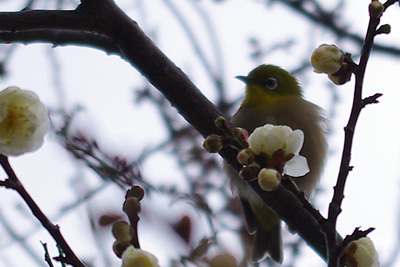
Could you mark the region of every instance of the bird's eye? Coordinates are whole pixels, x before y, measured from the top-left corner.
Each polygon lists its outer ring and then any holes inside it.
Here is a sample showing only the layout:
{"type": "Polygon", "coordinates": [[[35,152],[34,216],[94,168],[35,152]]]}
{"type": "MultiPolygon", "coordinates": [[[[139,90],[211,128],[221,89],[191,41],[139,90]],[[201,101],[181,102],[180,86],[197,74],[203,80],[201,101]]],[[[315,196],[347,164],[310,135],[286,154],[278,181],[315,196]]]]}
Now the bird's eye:
{"type": "Polygon", "coordinates": [[[270,90],[273,90],[277,88],[278,84],[278,81],[274,78],[270,78],[265,82],[265,86],[270,90]]]}

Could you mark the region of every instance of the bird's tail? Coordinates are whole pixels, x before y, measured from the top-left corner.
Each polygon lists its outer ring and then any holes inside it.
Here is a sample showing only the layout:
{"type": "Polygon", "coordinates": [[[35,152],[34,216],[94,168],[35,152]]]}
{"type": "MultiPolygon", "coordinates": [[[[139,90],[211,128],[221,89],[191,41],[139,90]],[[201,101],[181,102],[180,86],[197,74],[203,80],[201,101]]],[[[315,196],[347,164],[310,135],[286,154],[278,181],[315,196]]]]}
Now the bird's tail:
{"type": "Polygon", "coordinates": [[[241,199],[247,226],[249,234],[254,235],[254,239],[252,251],[252,262],[259,262],[269,257],[277,263],[282,263],[283,258],[282,247],[281,225],[279,217],[263,203],[262,206],[251,204],[246,200],[241,199]]]}
{"type": "Polygon", "coordinates": [[[252,262],[258,262],[262,261],[268,257],[277,263],[281,264],[283,259],[282,250],[281,224],[279,223],[267,233],[260,225],[256,232],[254,242],[252,253],[252,262]]]}

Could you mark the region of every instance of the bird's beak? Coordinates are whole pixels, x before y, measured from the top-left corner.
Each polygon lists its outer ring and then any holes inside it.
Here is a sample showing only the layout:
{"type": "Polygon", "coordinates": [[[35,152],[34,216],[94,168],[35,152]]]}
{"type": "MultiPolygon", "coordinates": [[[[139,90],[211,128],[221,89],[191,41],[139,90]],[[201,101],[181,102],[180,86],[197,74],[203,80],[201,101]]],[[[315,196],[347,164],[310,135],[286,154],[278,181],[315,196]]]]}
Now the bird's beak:
{"type": "Polygon", "coordinates": [[[234,77],[242,81],[247,84],[250,80],[250,78],[246,76],[236,76],[234,77]]]}

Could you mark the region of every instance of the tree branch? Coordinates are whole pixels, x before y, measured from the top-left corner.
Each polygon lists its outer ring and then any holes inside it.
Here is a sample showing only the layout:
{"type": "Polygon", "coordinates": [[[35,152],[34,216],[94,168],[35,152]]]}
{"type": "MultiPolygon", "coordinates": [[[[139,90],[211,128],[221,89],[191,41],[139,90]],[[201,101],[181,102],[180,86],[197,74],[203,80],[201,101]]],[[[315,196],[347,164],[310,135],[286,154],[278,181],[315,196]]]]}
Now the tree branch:
{"type": "MultiPolygon", "coordinates": [[[[338,12],[335,10],[330,12],[322,9],[322,7],[318,6],[316,1],[312,0],[294,0],[290,1],[284,0],[275,0],[293,9],[297,12],[303,15],[308,19],[318,25],[321,25],[335,34],[339,38],[344,38],[353,42],[359,45],[364,45],[364,38],[357,34],[348,32],[347,26],[343,26],[343,22],[339,20],[337,16],[338,12]]],[[[400,48],[381,44],[375,44],[374,47],[374,51],[384,53],[400,56],[400,48]]],[[[384,5],[388,6],[387,4],[384,5]]]]}
{"type": "Polygon", "coordinates": [[[25,189],[11,167],[8,160],[7,156],[0,155],[0,163],[7,174],[8,175],[8,179],[4,181],[1,181],[0,185],[9,188],[13,189],[18,192],[30,209],[35,217],[40,221],[43,226],[51,235],[62,249],[66,256],[60,260],[63,262],[70,264],[77,267],[83,267],[85,266],[74,253],[62,235],[58,226],[53,224],[46,216],[25,189]]]}
{"type": "Polygon", "coordinates": [[[54,46],[77,45],[82,46],[86,46],[101,50],[102,50],[108,54],[121,54],[118,48],[113,41],[106,37],[100,34],[91,32],[69,30],[47,29],[40,29],[38,30],[31,30],[12,32],[0,32],[0,42],[7,43],[19,43],[28,44],[37,42],[46,43],[50,43],[54,46]]]}
{"type": "MultiPolygon", "coordinates": [[[[356,124],[360,115],[362,109],[369,104],[378,102],[377,99],[383,94],[378,94],[362,99],[362,92],[364,77],[368,60],[373,47],[374,41],[380,21],[380,16],[370,15],[369,23],[364,43],[363,44],[362,51],[359,64],[355,68],[354,72],[356,80],[355,85],[352,108],[348,122],[345,128],[345,139],[343,148],[341,164],[340,167],[337,182],[334,188],[334,194],[329,207],[327,223],[327,239],[329,266],[338,266],[340,257],[342,251],[338,252],[338,246],[339,240],[337,240],[336,227],[338,217],[342,210],[341,205],[344,198],[344,191],[346,182],[349,172],[352,168],[350,165],[352,146],[356,124]]],[[[388,0],[385,4],[385,9],[396,2],[395,0],[388,0]]]]}

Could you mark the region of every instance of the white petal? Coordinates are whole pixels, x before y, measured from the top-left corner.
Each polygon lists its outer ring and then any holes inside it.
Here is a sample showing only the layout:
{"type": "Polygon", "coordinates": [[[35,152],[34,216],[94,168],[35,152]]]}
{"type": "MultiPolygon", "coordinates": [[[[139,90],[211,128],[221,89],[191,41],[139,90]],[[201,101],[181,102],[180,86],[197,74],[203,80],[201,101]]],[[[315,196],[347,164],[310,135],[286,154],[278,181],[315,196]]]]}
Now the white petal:
{"type": "Polygon", "coordinates": [[[290,135],[291,135],[293,131],[289,126],[283,125],[279,125],[281,126],[276,126],[275,130],[277,134],[281,135],[284,139],[285,138],[290,135]]]}
{"type": "Polygon", "coordinates": [[[286,174],[291,176],[296,177],[302,176],[306,174],[310,171],[306,158],[302,156],[294,156],[291,160],[286,163],[284,167],[284,171],[283,174],[286,174]]]}
{"type": "Polygon", "coordinates": [[[358,266],[378,267],[379,265],[379,261],[377,252],[372,241],[369,237],[365,237],[353,242],[357,243],[357,248],[353,256],[354,258],[357,262],[358,266]]]}
{"type": "Polygon", "coordinates": [[[250,135],[248,139],[249,147],[254,153],[258,155],[262,152],[264,152],[264,148],[266,145],[265,143],[267,142],[266,137],[270,132],[270,131],[274,126],[270,124],[269,124],[264,125],[264,126],[256,128],[250,135]]]}
{"type": "Polygon", "coordinates": [[[286,153],[292,153],[296,155],[299,153],[303,145],[304,139],[304,133],[300,130],[295,130],[291,135],[288,139],[287,137],[286,143],[287,147],[286,148],[286,153]]]}
{"type": "Polygon", "coordinates": [[[282,136],[279,136],[275,134],[270,133],[264,138],[262,146],[263,148],[262,152],[263,152],[269,155],[272,155],[274,152],[283,147],[284,141],[282,138],[282,136]]]}

